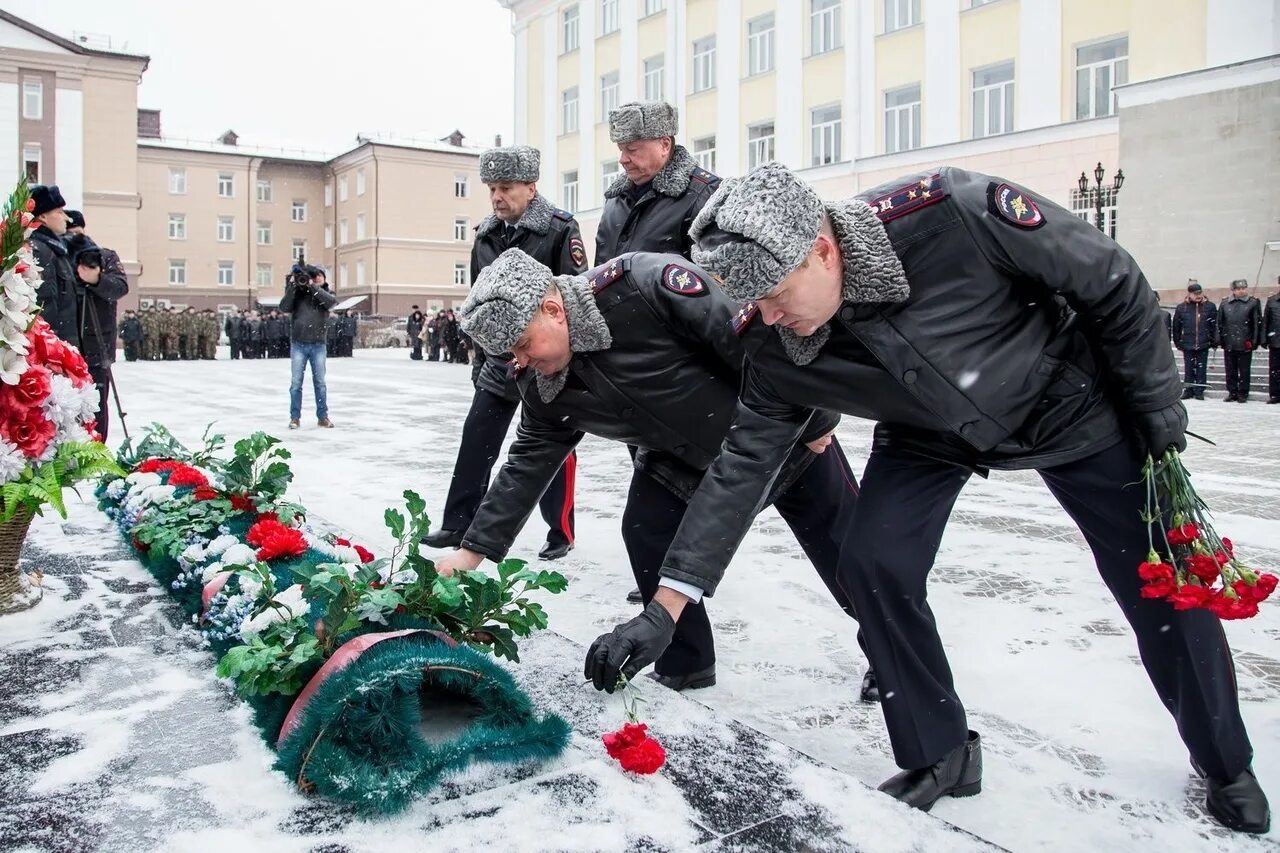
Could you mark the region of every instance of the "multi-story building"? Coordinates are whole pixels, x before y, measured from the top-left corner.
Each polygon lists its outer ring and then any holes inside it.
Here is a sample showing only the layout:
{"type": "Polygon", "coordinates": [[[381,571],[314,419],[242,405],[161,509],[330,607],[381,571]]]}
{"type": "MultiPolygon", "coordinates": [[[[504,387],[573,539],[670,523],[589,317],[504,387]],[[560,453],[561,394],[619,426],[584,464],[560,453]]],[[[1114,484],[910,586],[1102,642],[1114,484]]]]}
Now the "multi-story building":
{"type": "MultiPolygon", "coordinates": [[[[604,190],[618,168],[607,125],[608,111],[622,101],[663,98],[679,108],[681,141],[707,169],[733,176],[770,159],[784,161],[829,197],[843,197],[905,173],[948,163],[1013,178],[1093,218],[1077,186],[1079,175],[1101,161],[1110,174],[1118,167],[1119,133],[1115,87],[1263,57],[1280,52],[1280,13],[1274,0],[497,0],[512,12],[516,73],[515,138],[542,149],[545,193],[578,212],[586,238],[593,237],[604,190]]],[[[1106,199],[1104,229],[1116,233],[1115,197],[1106,199]]]]}

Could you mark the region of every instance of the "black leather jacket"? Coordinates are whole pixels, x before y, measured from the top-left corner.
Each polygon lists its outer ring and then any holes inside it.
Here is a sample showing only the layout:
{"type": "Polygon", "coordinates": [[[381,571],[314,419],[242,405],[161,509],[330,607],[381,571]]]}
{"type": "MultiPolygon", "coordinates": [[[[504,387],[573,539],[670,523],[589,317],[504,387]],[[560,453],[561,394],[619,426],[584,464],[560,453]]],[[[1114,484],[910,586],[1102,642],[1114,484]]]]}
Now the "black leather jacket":
{"type": "Polygon", "coordinates": [[[37,290],[37,300],[42,316],[59,338],[78,347],[80,346],[75,275],[68,250],[62,239],[46,226],[42,226],[32,233],[30,240],[34,257],[41,269],[42,281],[37,290]]]}
{"type": "Polygon", "coordinates": [[[98,284],[89,285],[75,278],[79,305],[79,329],[82,353],[91,368],[115,362],[117,331],[117,301],[128,293],[128,279],[118,254],[112,250],[100,247],[85,234],[70,235],[66,240],[71,268],[75,273],[81,256],[86,252],[96,251],[101,258],[98,284]]]}
{"type": "Polygon", "coordinates": [[[1272,348],[1280,348],[1280,292],[1267,299],[1263,313],[1261,340],[1263,345],[1272,348]]]}
{"type": "Polygon", "coordinates": [[[605,193],[605,202],[596,236],[594,263],[598,266],[624,253],[632,252],[675,253],[689,258],[692,246],[688,233],[693,220],[720,184],[719,177],[698,167],[692,156],[681,146],[676,146],[668,163],[642,191],[620,173],[605,193]]]}
{"type": "MultiPolygon", "coordinates": [[[[567,456],[587,432],[636,447],[635,466],[687,501],[717,454],[732,421],[741,375],[743,350],[733,324],[738,307],[711,284],[711,277],[679,255],[629,254],[590,272],[596,302],[613,338],[608,350],[574,355],[567,384],[549,404],[541,399],[533,371],[523,371],[516,380],[524,404],[516,439],[463,540],[464,547],[501,560],[567,456]],[[664,274],[675,265],[703,280],[702,292],[692,295],[680,294],[663,284],[664,274]]],[[[779,462],[778,490],[787,487],[816,456],[803,443],[829,433],[839,421],[837,414],[818,412],[804,424],[779,462]]]]}
{"type": "MultiPolygon", "coordinates": [[[[541,194],[537,194],[511,232],[496,215],[489,216],[478,225],[471,255],[471,282],[475,282],[481,271],[490,265],[507,249],[519,248],[531,257],[550,268],[554,275],[578,275],[586,270],[586,256],[578,224],[571,213],[555,208],[541,194]]],[[[473,372],[477,386],[511,401],[518,401],[519,395],[510,374],[510,358],[484,355],[480,348],[475,349],[476,356],[484,361],[473,372]]]]}
{"type": "Polygon", "coordinates": [[[1262,339],[1261,328],[1261,306],[1259,300],[1253,297],[1238,298],[1230,297],[1220,303],[1218,315],[1218,342],[1224,350],[1238,352],[1247,351],[1259,346],[1262,339]]]}
{"type": "MultiPolygon", "coordinates": [[[[801,368],[788,359],[777,331],[756,317],[746,325],[744,341],[748,362],[734,428],[696,495],[660,572],[713,593],[782,460],[815,404],[876,421],[875,447],[893,446],[974,469],[1047,467],[1091,456],[1123,439],[1126,412],[1155,411],[1177,404],[1182,390],[1157,298],[1133,258],[1106,236],[1054,203],[1018,188],[1012,190],[1025,224],[1016,224],[996,210],[1001,180],[949,167],[887,184],[858,196],[870,204],[919,183],[943,198],[905,213],[879,205],[881,219],[911,291],[905,302],[845,302],[831,321],[832,336],[813,362],[801,368]]],[[[845,262],[846,285],[858,270],[845,262]]]]}

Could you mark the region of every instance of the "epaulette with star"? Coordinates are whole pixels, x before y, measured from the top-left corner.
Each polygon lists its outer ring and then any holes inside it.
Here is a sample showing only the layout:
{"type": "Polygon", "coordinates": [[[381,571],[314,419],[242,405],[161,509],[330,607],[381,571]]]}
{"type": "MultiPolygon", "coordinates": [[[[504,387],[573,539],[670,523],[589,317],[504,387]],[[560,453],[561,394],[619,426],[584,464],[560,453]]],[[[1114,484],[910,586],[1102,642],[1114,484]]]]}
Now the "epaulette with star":
{"type": "Polygon", "coordinates": [[[941,201],[948,195],[942,187],[941,174],[936,174],[902,186],[889,192],[867,200],[867,204],[874,210],[880,221],[886,223],[941,201]]]}
{"type": "Polygon", "coordinates": [[[591,279],[592,293],[598,293],[623,277],[625,270],[620,260],[616,257],[595,274],[591,279]]]}
{"type": "Polygon", "coordinates": [[[755,301],[743,304],[732,320],[734,333],[740,336],[745,333],[752,321],[759,313],[759,308],[755,301]]]}
{"type": "Polygon", "coordinates": [[[552,212],[553,217],[560,219],[567,222],[573,220],[574,218],[573,214],[565,210],[556,208],[552,212]]]}
{"type": "Polygon", "coordinates": [[[691,178],[705,184],[711,184],[719,181],[720,179],[717,175],[699,167],[694,169],[691,174],[691,178]]]}

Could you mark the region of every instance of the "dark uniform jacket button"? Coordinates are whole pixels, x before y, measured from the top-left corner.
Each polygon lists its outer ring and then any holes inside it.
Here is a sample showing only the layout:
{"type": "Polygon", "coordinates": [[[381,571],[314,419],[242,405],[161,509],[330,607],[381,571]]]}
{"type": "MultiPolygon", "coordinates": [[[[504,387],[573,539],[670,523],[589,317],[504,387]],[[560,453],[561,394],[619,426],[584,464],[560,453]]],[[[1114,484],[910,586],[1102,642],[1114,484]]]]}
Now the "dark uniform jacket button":
{"type": "Polygon", "coordinates": [[[903,381],[907,384],[913,384],[917,378],[917,371],[910,369],[903,374],[903,381]]]}
{"type": "Polygon", "coordinates": [[[840,317],[847,322],[852,322],[856,315],[856,310],[852,307],[847,306],[840,310],[840,317]]]}
{"type": "Polygon", "coordinates": [[[621,417],[630,419],[634,414],[634,409],[630,407],[625,407],[621,412],[621,417]]]}

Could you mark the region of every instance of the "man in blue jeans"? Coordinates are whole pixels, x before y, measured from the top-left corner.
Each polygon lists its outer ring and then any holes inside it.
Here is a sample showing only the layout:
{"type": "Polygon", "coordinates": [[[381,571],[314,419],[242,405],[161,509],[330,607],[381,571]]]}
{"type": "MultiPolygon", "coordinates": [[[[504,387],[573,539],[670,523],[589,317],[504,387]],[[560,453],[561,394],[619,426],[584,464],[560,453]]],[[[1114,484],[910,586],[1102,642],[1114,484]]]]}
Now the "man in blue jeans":
{"type": "Polygon", "coordinates": [[[302,403],[302,388],[306,366],[310,363],[315,397],[318,426],[331,429],[334,425],[328,416],[327,397],[325,381],[326,349],[326,326],[329,310],[338,300],[329,290],[324,271],[316,267],[303,264],[300,259],[294,266],[287,280],[285,291],[280,303],[280,310],[292,315],[290,338],[291,342],[290,429],[299,429],[302,403]]]}

